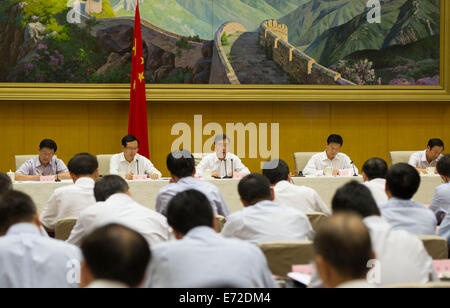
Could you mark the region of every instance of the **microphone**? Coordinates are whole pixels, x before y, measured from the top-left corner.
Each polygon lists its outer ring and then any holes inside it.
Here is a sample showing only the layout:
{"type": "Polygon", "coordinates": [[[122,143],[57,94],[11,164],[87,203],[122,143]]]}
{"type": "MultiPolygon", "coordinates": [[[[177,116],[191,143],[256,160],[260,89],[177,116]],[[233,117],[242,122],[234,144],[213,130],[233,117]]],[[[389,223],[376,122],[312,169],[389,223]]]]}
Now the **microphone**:
{"type": "Polygon", "coordinates": [[[356,169],[353,161],[351,161],[352,167],[353,167],[354,175],[352,176],[358,176],[356,172],[356,169]]]}
{"type": "Polygon", "coordinates": [[[137,169],[137,175],[139,175],[139,161],[140,160],[136,159],[137,169]]]}
{"type": "Polygon", "coordinates": [[[232,168],[231,173],[231,178],[233,178],[234,174],[234,161],[235,160],[231,159],[231,170],[232,168]]]}
{"type": "Polygon", "coordinates": [[[223,159],[225,166],[225,177],[224,175],[223,179],[228,178],[227,168],[226,159],[226,158],[223,159]]]}
{"type": "Polygon", "coordinates": [[[59,180],[58,172],[57,159],[55,159],[56,171],[56,178],[55,182],[61,182],[60,178],[59,180]]]}

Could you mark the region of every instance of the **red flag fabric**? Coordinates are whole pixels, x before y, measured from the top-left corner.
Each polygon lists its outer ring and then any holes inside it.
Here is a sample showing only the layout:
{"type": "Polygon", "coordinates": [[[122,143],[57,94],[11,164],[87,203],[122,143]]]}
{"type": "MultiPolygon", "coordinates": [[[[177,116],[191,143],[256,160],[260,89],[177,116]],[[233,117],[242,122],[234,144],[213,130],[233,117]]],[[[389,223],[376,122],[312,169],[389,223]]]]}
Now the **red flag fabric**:
{"type": "Polygon", "coordinates": [[[135,18],[134,34],[133,38],[132,61],[131,84],[129,119],[129,124],[128,133],[136,137],[139,141],[139,154],[149,158],[148,132],[146,100],[145,83],[145,68],[143,54],[143,48],[141,26],[139,7],[139,3],[137,3],[135,18]]]}

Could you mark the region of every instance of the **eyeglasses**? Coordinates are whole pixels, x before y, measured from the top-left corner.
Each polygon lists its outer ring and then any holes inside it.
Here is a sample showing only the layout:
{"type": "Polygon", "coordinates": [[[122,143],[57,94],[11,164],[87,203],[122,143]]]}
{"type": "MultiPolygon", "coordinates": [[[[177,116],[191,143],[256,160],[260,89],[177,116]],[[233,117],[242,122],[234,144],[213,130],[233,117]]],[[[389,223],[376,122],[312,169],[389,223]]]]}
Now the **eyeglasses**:
{"type": "Polygon", "coordinates": [[[55,154],[53,153],[51,153],[45,152],[40,151],[40,155],[41,155],[45,157],[51,157],[55,154]]]}
{"type": "Polygon", "coordinates": [[[125,149],[129,151],[137,151],[140,149],[138,148],[134,148],[126,147],[125,149]]]}

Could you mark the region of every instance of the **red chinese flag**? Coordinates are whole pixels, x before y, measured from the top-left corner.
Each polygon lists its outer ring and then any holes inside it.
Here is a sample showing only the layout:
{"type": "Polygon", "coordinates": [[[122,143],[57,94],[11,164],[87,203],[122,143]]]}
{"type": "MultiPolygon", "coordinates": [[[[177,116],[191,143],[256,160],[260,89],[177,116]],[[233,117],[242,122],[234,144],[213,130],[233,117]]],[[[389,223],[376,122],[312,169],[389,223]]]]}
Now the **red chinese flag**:
{"type": "Polygon", "coordinates": [[[139,149],[139,154],[149,158],[148,133],[147,118],[145,78],[144,72],[145,68],[143,54],[143,48],[139,5],[137,5],[135,17],[135,21],[133,41],[132,58],[131,87],[130,101],[129,122],[128,134],[135,136],[140,142],[139,149]]]}

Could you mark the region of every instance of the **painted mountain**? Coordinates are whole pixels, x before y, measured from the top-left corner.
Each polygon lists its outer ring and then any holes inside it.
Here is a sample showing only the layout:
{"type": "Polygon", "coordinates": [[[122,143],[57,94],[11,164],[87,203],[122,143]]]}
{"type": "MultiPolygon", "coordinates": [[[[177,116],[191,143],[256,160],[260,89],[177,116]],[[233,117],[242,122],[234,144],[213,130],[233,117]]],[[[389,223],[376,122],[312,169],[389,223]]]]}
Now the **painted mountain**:
{"type": "MultiPolygon", "coordinates": [[[[308,1],[309,0],[194,0],[144,0],[140,5],[142,18],[162,28],[182,35],[191,36],[198,35],[204,39],[212,39],[216,31],[224,22],[231,21],[236,21],[241,23],[250,30],[256,29],[264,19],[274,18],[276,19],[286,15],[308,1]]],[[[134,16],[133,12],[120,7],[119,3],[124,3],[124,0],[110,0],[113,7],[119,8],[116,12],[117,16],[134,16]]]]}

